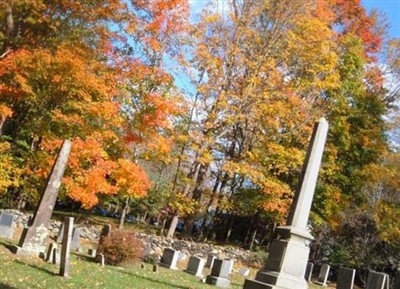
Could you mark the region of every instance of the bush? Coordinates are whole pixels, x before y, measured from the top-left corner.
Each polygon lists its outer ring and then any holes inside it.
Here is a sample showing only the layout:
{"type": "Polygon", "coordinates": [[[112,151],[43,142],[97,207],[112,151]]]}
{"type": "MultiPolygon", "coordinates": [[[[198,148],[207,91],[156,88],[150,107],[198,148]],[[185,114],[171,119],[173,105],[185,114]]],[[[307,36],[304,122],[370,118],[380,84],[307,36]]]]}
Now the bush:
{"type": "Polygon", "coordinates": [[[98,253],[104,254],[105,260],[106,263],[112,265],[126,265],[138,261],[142,258],[143,252],[144,247],[142,242],[136,237],[132,231],[118,230],[113,230],[109,236],[103,237],[99,245],[98,249],[98,253]]]}

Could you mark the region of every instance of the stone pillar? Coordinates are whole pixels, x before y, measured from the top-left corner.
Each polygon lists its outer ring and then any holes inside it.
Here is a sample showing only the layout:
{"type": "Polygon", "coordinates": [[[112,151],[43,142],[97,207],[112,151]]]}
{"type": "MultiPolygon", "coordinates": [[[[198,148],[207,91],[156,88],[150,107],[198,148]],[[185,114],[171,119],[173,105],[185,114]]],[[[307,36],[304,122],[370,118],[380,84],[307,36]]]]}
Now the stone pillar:
{"type": "Polygon", "coordinates": [[[328,129],[328,123],[323,117],[315,126],[303,167],[302,174],[292,205],[286,226],[276,228],[280,238],[273,240],[265,268],[259,271],[256,275],[255,280],[246,280],[243,289],[307,289],[308,286],[304,276],[306,270],[309,253],[309,242],[313,239],[307,227],[308,219],[311,207],[318,174],[321,162],[328,129]]]}
{"type": "Polygon", "coordinates": [[[69,274],[70,256],[72,237],[73,226],[74,222],[74,218],[72,217],[67,217],[64,223],[64,228],[62,246],[61,253],[60,268],[59,275],[64,277],[68,277],[69,274]]]}
{"type": "Polygon", "coordinates": [[[37,208],[32,221],[29,227],[24,229],[19,242],[19,245],[13,248],[13,252],[17,254],[30,255],[37,255],[44,254],[46,247],[46,241],[48,234],[48,225],[54,208],[61,182],[67,163],[71,148],[71,143],[69,140],[65,140],[62,145],[61,149],[54,164],[45,189],[40,201],[38,208],[37,208]]]}

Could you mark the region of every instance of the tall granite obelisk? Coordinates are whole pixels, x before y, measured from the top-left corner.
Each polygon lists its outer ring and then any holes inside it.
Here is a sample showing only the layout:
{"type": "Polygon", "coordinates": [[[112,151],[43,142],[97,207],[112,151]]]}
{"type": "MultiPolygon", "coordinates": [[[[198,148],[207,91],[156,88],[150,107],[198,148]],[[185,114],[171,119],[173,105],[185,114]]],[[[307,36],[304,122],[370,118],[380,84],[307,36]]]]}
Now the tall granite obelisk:
{"type": "Polygon", "coordinates": [[[309,254],[309,242],[314,239],[309,232],[307,225],[320,166],[328,130],[328,124],[324,117],[316,123],[303,167],[298,189],[295,194],[291,209],[286,226],[281,226],[277,228],[279,238],[273,240],[265,267],[256,274],[255,280],[246,280],[243,289],[307,289],[308,285],[304,277],[309,254]]]}
{"type": "Polygon", "coordinates": [[[35,213],[32,221],[29,227],[25,228],[24,229],[19,242],[19,245],[13,248],[13,252],[17,254],[30,255],[39,255],[45,252],[46,248],[46,244],[45,244],[48,234],[48,227],[50,219],[52,215],[63,175],[66,167],[71,148],[71,143],[69,140],[65,140],[62,145],[60,151],[54,164],[45,189],[35,213]]]}

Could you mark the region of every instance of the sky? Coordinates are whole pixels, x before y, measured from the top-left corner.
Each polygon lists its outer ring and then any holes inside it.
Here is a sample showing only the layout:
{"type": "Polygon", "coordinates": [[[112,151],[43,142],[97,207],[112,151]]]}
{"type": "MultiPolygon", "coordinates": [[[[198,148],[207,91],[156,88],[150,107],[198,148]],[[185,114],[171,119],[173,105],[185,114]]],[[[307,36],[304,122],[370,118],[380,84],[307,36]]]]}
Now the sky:
{"type": "Polygon", "coordinates": [[[372,9],[377,9],[383,12],[386,16],[390,25],[389,31],[389,35],[393,37],[400,37],[400,0],[362,0],[362,3],[368,12],[372,9]]]}

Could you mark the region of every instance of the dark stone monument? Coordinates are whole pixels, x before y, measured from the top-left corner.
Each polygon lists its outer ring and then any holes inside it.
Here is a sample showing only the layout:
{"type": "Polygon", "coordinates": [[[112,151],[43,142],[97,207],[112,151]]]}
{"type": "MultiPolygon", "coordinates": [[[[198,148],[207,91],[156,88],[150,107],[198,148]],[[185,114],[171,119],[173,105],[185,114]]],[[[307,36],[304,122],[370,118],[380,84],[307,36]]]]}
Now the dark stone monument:
{"type": "Polygon", "coordinates": [[[366,289],[386,289],[385,286],[388,282],[388,278],[387,274],[373,271],[369,271],[366,287],[366,289]]]}
{"type": "Polygon", "coordinates": [[[173,270],[177,270],[178,268],[176,267],[179,254],[179,251],[174,250],[170,248],[165,248],[161,259],[160,266],[166,267],[173,270]]]}
{"type": "Polygon", "coordinates": [[[97,250],[95,249],[91,249],[93,248],[89,249],[88,250],[88,255],[91,257],[96,258],[97,254],[97,250]]]}
{"type": "Polygon", "coordinates": [[[230,285],[230,280],[228,279],[230,272],[231,264],[228,260],[224,260],[216,259],[211,270],[211,274],[207,276],[206,281],[207,284],[215,285],[220,288],[228,288],[230,285]]]}
{"type": "Polygon", "coordinates": [[[0,238],[4,238],[11,239],[13,238],[14,228],[14,214],[9,213],[5,212],[2,212],[0,216],[0,238]]]}
{"type": "Polygon", "coordinates": [[[61,253],[60,268],[59,275],[64,277],[68,277],[69,275],[70,259],[71,243],[74,220],[74,218],[72,217],[67,217],[64,223],[64,230],[62,246],[61,253]]]}
{"type": "Polygon", "coordinates": [[[205,260],[201,258],[195,256],[191,256],[188,263],[187,268],[185,271],[186,272],[194,275],[198,277],[203,277],[203,271],[205,263],[205,260]]]}
{"type": "Polygon", "coordinates": [[[393,289],[400,289],[400,271],[398,268],[395,274],[394,280],[393,289]]]}
{"type": "Polygon", "coordinates": [[[345,268],[340,268],[338,272],[337,284],[336,288],[339,289],[353,289],[355,276],[356,271],[355,269],[345,268]]]}
{"type": "Polygon", "coordinates": [[[305,274],[305,278],[307,282],[310,282],[311,281],[314,265],[312,262],[308,262],[307,265],[305,274]]]}
{"type": "Polygon", "coordinates": [[[58,194],[59,189],[61,185],[61,181],[66,167],[71,148],[71,142],[66,139],[63,143],[60,151],[55,162],[48,180],[47,185],[41,198],[38,208],[37,208],[32,221],[29,227],[24,229],[19,242],[19,245],[13,248],[13,252],[17,254],[30,255],[37,255],[44,254],[46,247],[46,241],[48,234],[48,229],[49,223],[58,194]]]}
{"type": "Polygon", "coordinates": [[[323,286],[327,286],[327,282],[329,274],[330,269],[330,265],[324,264],[323,264],[320,269],[320,270],[317,281],[315,281],[315,283],[323,286]]]}
{"type": "Polygon", "coordinates": [[[319,170],[324,149],[328,128],[328,122],[323,118],[315,125],[312,136],[303,167],[299,185],[294,197],[289,215],[285,226],[281,226],[277,228],[278,238],[274,239],[271,245],[265,268],[258,271],[254,280],[246,279],[243,289],[308,289],[308,284],[304,277],[310,250],[309,243],[313,238],[308,229],[308,220],[312,203],[319,170]]]}
{"type": "Polygon", "coordinates": [[[212,255],[208,255],[205,266],[207,268],[212,268],[214,261],[216,258],[216,257],[212,255]]]}

